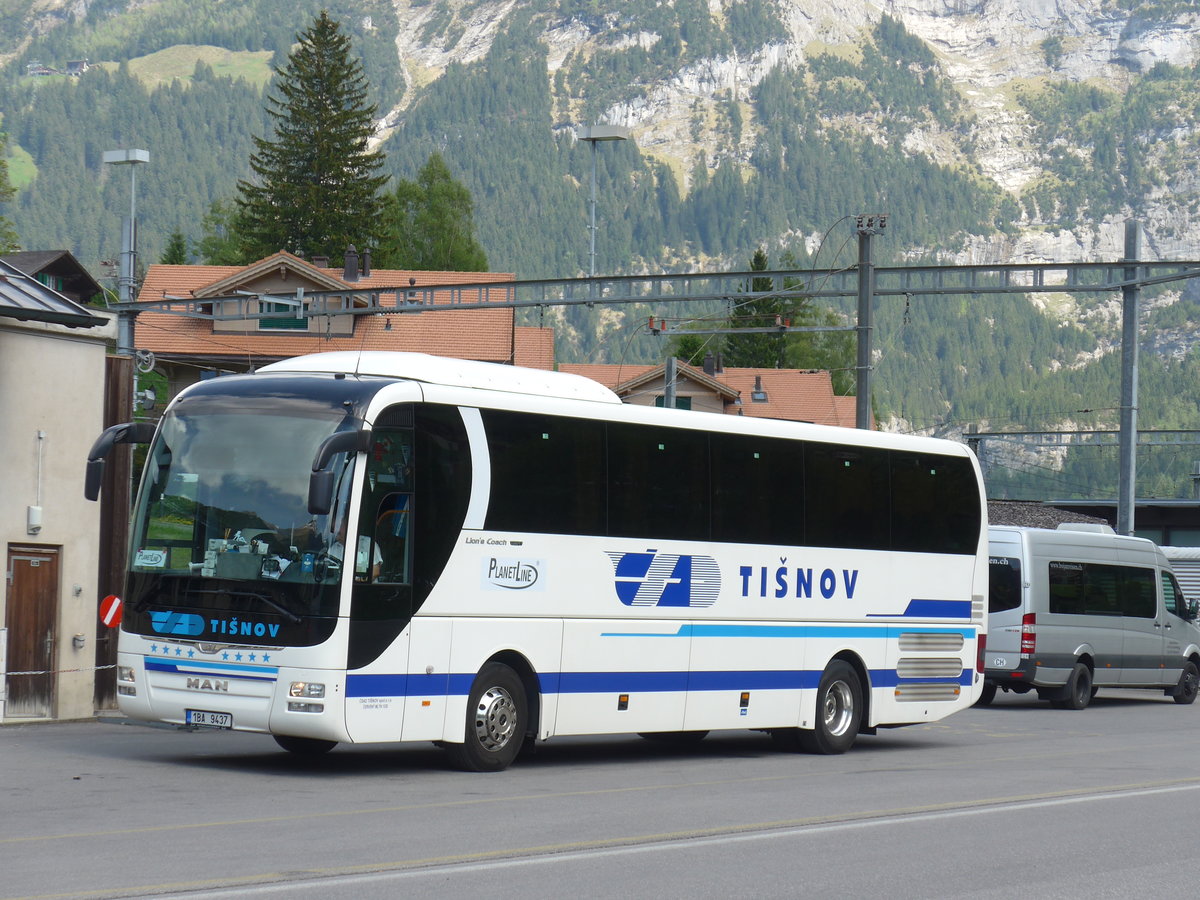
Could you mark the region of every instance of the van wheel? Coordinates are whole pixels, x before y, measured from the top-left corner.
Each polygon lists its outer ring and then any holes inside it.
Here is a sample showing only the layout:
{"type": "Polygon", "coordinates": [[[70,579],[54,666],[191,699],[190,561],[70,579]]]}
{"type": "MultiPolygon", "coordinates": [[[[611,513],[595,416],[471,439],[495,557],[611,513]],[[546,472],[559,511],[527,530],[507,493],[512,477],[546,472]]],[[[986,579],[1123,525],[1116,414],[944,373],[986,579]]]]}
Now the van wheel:
{"type": "Polygon", "coordinates": [[[313,758],[329,752],[337,745],[337,741],[280,735],[272,735],[278,746],[292,754],[303,757],[313,758]]]}
{"type": "Polygon", "coordinates": [[[1092,677],[1090,669],[1084,663],[1077,663],[1067,681],[1064,698],[1050,701],[1054,708],[1081,710],[1088,706],[1092,698],[1092,677]]]}
{"type": "Polygon", "coordinates": [[[524,742],[527,723],[527,700],[523,683],[514,670],[500,663],[488,663],[478,674],[469,693],[463,742],[444,744],[454,767],[468,771],[493,772],[505,769],[514,761],[524,742]]]}
{"type": "Polygon", "coordinates": [[[989,682],[985,682],[980,695],[974,705],[980,707],[984,707],[988,706],[994,701],[997,691],[997,686],[993,683],[989,682]]]}
{"type": "Polygon", "coordinates": [[[1186,661],[1179,682],[1173,696],[1175,703],[1184,705],[1191,704],[1195,701],[1200,688],[1200,669],[1193,661],[1186,661]]]}
{"type": "Polygon", "coordinates": [[[850,749],[856,739],[863,711],[862,688],[857,673],[846,661],[835,659],[825,669],[818,686],[815,726],[812,730],[800,729],[794,735],[800,748],[810,753],[829,754],[840,754],[850,749]]]}

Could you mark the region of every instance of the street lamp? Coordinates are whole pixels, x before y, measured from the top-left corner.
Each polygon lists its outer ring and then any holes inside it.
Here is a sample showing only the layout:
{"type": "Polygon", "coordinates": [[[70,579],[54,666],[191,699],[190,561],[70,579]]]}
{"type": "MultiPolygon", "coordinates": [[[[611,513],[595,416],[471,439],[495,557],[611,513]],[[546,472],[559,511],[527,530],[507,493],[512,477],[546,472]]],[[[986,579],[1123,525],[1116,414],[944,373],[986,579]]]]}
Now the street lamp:
{"type": "MultiPolygon", "coordinates": [[[[136,165],[150,161],[148,151],[140,149],[106,150],[102,155],[102,163],[129,166],[131,176],[130,209],[129,217],[123,222],[121,265],[118,286],[118,295],[120,303],[131,303],[134,299],[134,288],[136,281],[136,165]]],[[[133,355],[133,311],[120,311],[118,315],[118,354],[129,356],[133,355]]]]}
{"type": "Polygon", "coordinates": [[[631,138],[631,130],[627,127],[611,125],[593,125],[580,127],[577,134],[579,140],[589,142],[592,148],[591,198],[590,202],[591,208],[591,244],[589,277],[595,278],[596,204],[596,146],[599,141],[610,141],[627,140],[631,138]]]}

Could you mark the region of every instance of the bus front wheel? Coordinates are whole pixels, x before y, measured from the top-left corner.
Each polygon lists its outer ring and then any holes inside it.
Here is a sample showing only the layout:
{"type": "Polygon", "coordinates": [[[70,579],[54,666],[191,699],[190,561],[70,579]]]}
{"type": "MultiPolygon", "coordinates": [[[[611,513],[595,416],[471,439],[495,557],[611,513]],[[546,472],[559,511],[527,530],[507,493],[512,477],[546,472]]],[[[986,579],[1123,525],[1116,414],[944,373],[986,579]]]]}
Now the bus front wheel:
{"type": "Polygon", "coordinates": [[[514,761],[523,744],[527,725],[527,700],[523,683],[514,670],[500,663],[488,663],[477,676],[469,693],[463,743],[448,743],[444,745],[455,767],[466,771],[493,772],[505,769],[514,761]]]}

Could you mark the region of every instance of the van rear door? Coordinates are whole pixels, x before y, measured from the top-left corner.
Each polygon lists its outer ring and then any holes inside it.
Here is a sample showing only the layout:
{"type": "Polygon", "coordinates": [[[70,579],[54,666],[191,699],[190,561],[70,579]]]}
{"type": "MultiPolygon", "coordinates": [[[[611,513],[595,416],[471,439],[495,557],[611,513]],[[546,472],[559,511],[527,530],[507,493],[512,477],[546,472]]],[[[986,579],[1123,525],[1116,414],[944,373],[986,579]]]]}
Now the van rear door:
{"type": "Polygon", "coordinates": [[[985,660],[985,667],[989,669],[1009,670],[1016,669],[1019,663],[1023,612],[1025,608],[1025,581],[1028,577],[1022,563],[1022,549],[1019,533],[999,534],[992,532],[989,543],[989,584],[988,635],[985,660]]]}

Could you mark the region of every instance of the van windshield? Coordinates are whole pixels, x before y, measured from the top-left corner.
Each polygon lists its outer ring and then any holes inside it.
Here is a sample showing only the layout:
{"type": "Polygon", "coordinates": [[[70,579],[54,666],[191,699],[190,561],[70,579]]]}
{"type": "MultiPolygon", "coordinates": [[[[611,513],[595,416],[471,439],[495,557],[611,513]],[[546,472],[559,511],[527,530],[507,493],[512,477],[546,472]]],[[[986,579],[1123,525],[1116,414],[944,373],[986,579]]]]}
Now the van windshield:
{"type": "Polygon", "coordinates": [[[1021,579],[1020,560],[1014,557],[992,556],[989,560],[989,612],[993,613],[1006,611],[1019,607],[1021,603],[1021,579]]]}

